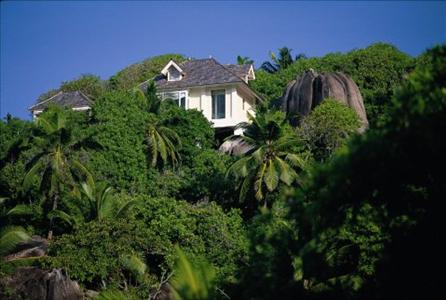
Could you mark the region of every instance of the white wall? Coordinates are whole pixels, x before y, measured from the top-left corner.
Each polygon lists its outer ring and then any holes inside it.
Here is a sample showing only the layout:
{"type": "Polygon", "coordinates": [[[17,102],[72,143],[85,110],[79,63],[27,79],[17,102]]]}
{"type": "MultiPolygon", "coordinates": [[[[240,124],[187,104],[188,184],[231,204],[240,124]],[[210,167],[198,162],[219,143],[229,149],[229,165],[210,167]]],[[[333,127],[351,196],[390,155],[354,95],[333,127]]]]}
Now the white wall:
{"type": "Polygon", "coordinates": [[[253,104],[256,100],[244,93],[234,85],[227,85],[227,86],[211,88],[212,87],[202,87],[192,88],[188,90],[188,109],[196,109],[203,112],[204,116],[210,121],[214,123],[214,128],[227,127],[233,127],[239,123],[242,122],[248,121],[247,115],[247,111],[252,111],[253,104]],[[213,90],[221,90],[225,89],[225,99],[226,101],[225,106],[226,110],[224,119],[212,119],[212,99],[211,94],[213,90]]]}

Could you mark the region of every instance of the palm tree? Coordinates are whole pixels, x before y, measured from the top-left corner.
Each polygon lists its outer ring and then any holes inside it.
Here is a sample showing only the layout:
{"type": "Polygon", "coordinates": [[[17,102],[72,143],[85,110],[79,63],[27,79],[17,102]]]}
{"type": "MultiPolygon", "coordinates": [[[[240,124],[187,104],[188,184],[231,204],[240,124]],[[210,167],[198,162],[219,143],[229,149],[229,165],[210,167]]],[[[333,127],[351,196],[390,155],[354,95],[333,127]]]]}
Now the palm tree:
{"type": "Polygon", "coordinates": [[[144,97],[147,103],[148,111],[150,113],[147,131],[147,136],[146,138],[152,167],[154,167],[160,164],[165,165],[169,160],[174,165],[179,162],[180,157],[178,150],[181,146],[181,140],[176,132],[166,126],[166,121],[160,118],[161,99],[157,96],[155,84],[151,80],[144,94],[140,89],[136,91],[138,95],[144,97]]]}
{"type": "Polygon", "coordinates": [[[278,55],[271,51],[269,55],[272,61],[273,62],[266,61],[261,65],[261,69],[265,70],[267,72],[271,73],[275,73],[279,71],[279,70],[283,70],[287,68],[294,62],[300,59],[306,58],[305,54],[300,54],[296,56],[294,60],[291,54],[292,49],[291,49],[287,47],[283,47],[278,49],[279,51],[278,55]]]}
{"type": "Polygon", "coordinates": [[[171,282],[173,299],[178,300],[200,300],[215,299],[215,294],[216,288],[214,279],[215,277],[215,270],[212,265],[206,262],[193,265],[181,249],[177,245],[176,247],[177,261],[174,270],[174,276],[171,282]]]}
{"type": "Polygon", "coordinates": [[[237,57],[237,63],[238,65],[253,64],[254,62],[253,60],[248,57],[247,56],[243,57],[239,55],[237,57]]]}
{"type": "Polygon", "coordinates": [[[81,193],[86,196],[89,204],[89,210],[85,217],[86,221],[110,219],[121,217],[134,206],[138,203],[138,200],[130,200],[122,204],[118,203],[117,199],[112,196],[112,188],[104,182],[100,182],[96,183],[91,173],[84,167],[82,170],[85,175],[86,180],[81,183],[81,193]]]}
{"type": "Polygon", "coordinates": [[[29,235],[25,232],[23,228],[14,226],[4,227],[0,232],[0,255],[4,255],[7,254],[16,247],[19,243],[27,240],[30,239],[29,235]]]}
{"type": "Polygon", "coordinates": [[[41,177],[40,184],[40,190],[46,194],[47,200],[50,200],[49,206],[50,212],[48,216],[50,220],[48,234],[48,239],[52,238],[53,233],[54,217],[56,213],[63,214],[63,212],[57,211],[58,205],[61,199],[62,189],[63,186],[74,187],[74,174],[82,165],[73,159],[73,152],[85,146],[88,146],[89,138],[82,139],[76,139],[72,133],[71,129],[67,124],[67,120],[66,113],[60,108],[56,107],[52,107],[36,120],[37,129],[31,141],[40,149],[31,159],[27,164],[27,172],[23,180],[23,184],[25,191],[29,189],[37,176],[41,177]]]}
{"type": "Polygon", "coordinates": [[[288,123],[283,112],[275,111],[273,112],[259,112],[255,118],[250,113],[248,116],[251,123],[241,123],[237,127],[244,130],[244,135],[240,136],[233,136],[229,139],[240,139],[250,146],[250,150],[241,157],[228,168],[227,175],[232,174],[240,181],[240,200],[244,201],[249,190],[253,189],[255,193],[255,198],[259,201],[263,201],[263,205],[267,207],[267,202],[265,199],[264,189],[266,186],[267,191],[272,192],[277,189],[280,182],[290,185],[297,181],[298,177],[297,168],[303,169],[305,160],[302,154],[298,154],[300,150],[300,141],[288,123]]]}

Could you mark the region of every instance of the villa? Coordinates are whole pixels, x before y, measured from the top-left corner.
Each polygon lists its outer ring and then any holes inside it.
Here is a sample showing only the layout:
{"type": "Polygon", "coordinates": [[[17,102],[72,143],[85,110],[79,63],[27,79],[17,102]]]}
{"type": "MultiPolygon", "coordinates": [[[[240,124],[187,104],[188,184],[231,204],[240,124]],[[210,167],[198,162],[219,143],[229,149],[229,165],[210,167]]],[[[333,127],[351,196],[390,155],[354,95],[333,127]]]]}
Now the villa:
{"type": "MultiPolygon", "coordinates": [[[[159,96],[163,99],[171,99],[178,103],[179,106],[188,109],[196,109],[202,112],[205,117],[211,122],[217,133],[225,131],[232,135],[234,128],[238,123],[248,121],[247,112],[254,113],[253,109],[257,102],[262,99],[249,87],[248,82],[255,79],[255,75],[253,65],[222,65],[213,58],[205,59],[188,60],[178,64],[172,60],[162,69],[160,74],[154,78],[150,80],[154,80],[159,96]]],[[[139,86],[145,88],[149,80],[139,86]]]]}
{"type": "MultiPolygon", "coordinates": [[[[238,123],[248,121],[247,112],[254,114],[254,107],[261,99],[248,85],[249,81],[254,80],[256,75],[252,64],[242,65],[221,64],[212,58],[207,59],[190,59],[178,64],[172,60],[161,70],[160,74],[140,84],[140,89],[145,89],[149,81],[153,80],[157,88],[158,94],[162,99],[171,99],[185,109],[198,109],[212,123],[217,135],[225,136],[241,132],[234,132],[234,128],[238,123]]],[[[33,117],[37,117],[48,105],[54,104],[80,111],[91,109],[92,101],[80,91],[66,92],[61,92],[30,107],[33,117]]]]}

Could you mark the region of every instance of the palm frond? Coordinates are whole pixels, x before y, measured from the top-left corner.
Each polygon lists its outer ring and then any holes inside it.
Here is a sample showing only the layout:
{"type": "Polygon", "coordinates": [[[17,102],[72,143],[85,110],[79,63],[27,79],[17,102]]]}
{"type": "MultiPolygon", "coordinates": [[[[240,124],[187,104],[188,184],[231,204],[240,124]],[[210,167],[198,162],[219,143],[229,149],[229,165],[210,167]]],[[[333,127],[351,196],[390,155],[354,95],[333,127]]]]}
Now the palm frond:
{"type": "Polygon", "coordinates": [[[274,163],[271,159],[267,162],[267,166],[264,178],[264,182],[268,190],[271,192],[277,188],[279,181],[279,175],[275,167],[274,163]]]}
{"type": "Polygon", "coordinates": [[[0,255],[4,255],[8,253],[14,249],[18,244],[29,239],[30,238],[28,234],[20,227],[14,227],[7,227],[1,230],[0,235],[0,255]]]}
{"type": "Polygon", "coordinates": [[[6,215],[11,216],[28,215],[32,215],[34,212],[33,208],[29,205],[23,204],[18,204],[7,212],[6,215]]]}
{"type": "Polygon", "coordinates": [[[306,163],[304,159],[298,155],[297,154],[289,153],[288,153],[285,158],[286,161],[290,162],[293,167],[297,167],[301,169],[305,169],[305,165],[306,163]]]}
{"type": "Polygon", "coordinates": [[[60,210],[58,210],[56,209],[49,212],[47,216],[50,219],[56,219],[56,218],[60,219],[65,222],[71,226],[73,226],[76,222],[75,218],[60,210]]]}
{"type": "Polygon", "coordinates": [[[128,295],[122,291],[111,289],[106,289],[108,290],[101,291],[95,298],[95,300],[130,300],[134,298],[130,298],[129,295],[128,295]]]}
{"type": "Polygon", "coordinates": [[[254,184],[255,196],[257,200],[262,200],[264,196],[263,194],[262,187],[263,182],[266,169],[266,164],[262,164],[259,168],[257,173],[256,175],[256,179],[254,184]]]}
{"type": "Polygon", "coordinates": [[[23,182],[23,186],[24,190],[29,190],[33,181],[35,178],[35,177],[42,168],[43,166],[43,162],[39,160],[38,162],[33,165],[29,171],[25,174],[23,182]]]}
{"type": "Polygon", "coordinates": [[[137,200],[130,200],[123,204],[118,210],[116,214],[116,217],[121,217],[132,208],[140,202],[137,200]]]}
{"type": "Polygon", "coordinates": [[[205,262],[197,265],[192,265],[188,258],[180,248],[176,246],[177,259],[174,271],[174,276],[171,282],[173,293],[173,298],[177,300],[181,299],[184,300],[198,300],[213,299],[215,288],[215,284],[214,280],[215,276],[215,270],[212,266],[205,262]]]}

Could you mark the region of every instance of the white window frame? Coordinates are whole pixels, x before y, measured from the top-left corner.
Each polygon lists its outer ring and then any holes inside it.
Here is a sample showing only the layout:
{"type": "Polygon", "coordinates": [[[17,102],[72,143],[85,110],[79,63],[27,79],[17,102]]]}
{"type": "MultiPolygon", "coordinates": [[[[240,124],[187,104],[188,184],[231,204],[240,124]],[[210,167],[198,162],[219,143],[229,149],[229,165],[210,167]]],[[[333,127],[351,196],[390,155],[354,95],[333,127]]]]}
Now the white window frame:
{"type": "MultiPolygon", "coordinates": [[[[226,90],[224,89],[219,89],[217,90],[212,90],[211,93],[211,119],[214,120],[222,120],[227,119],[227,115],[226,108],[227,104],[226,94],[226,90]],[[223,95],[224,97],[224,117],[222,118],[214,118],[214,114],[212,112],[214,108],[213,105],[213,99],[214,93],[217,95],[223,95]]],[[[216,108],[215,115],[217,115],[218,105],[219,104],[215,103],[216,108]]]]}
{"type": "Polygon", "coordinates": [[[171,77],[171,73],[169,70],[167,73],[167,80],[170,81],[180,81],[182,79],[182,75],[180,71],[178,70],[177,70],[179,74],[179,77],[177,78],[173,78],[171,77]]]}
{"type": "MultiPolygon", "coordinates": [[[[186,90],[178,90],[180,91],[175,91],[163,92],[157,93],[159,97],[163,100],[167,99],[168,97],[166,96],[169,94],[175,93],[177,94],[177,98],[172,100],[176,100],[179,107],[181,107],[180,99],[183,94],[185,98],[185,105],[184,109],[188,109],[189,108],[189,104],[188,91],[186,90]]],[[[171,98],[169,98],[169,99],[173,99],[171,98]]]]}

